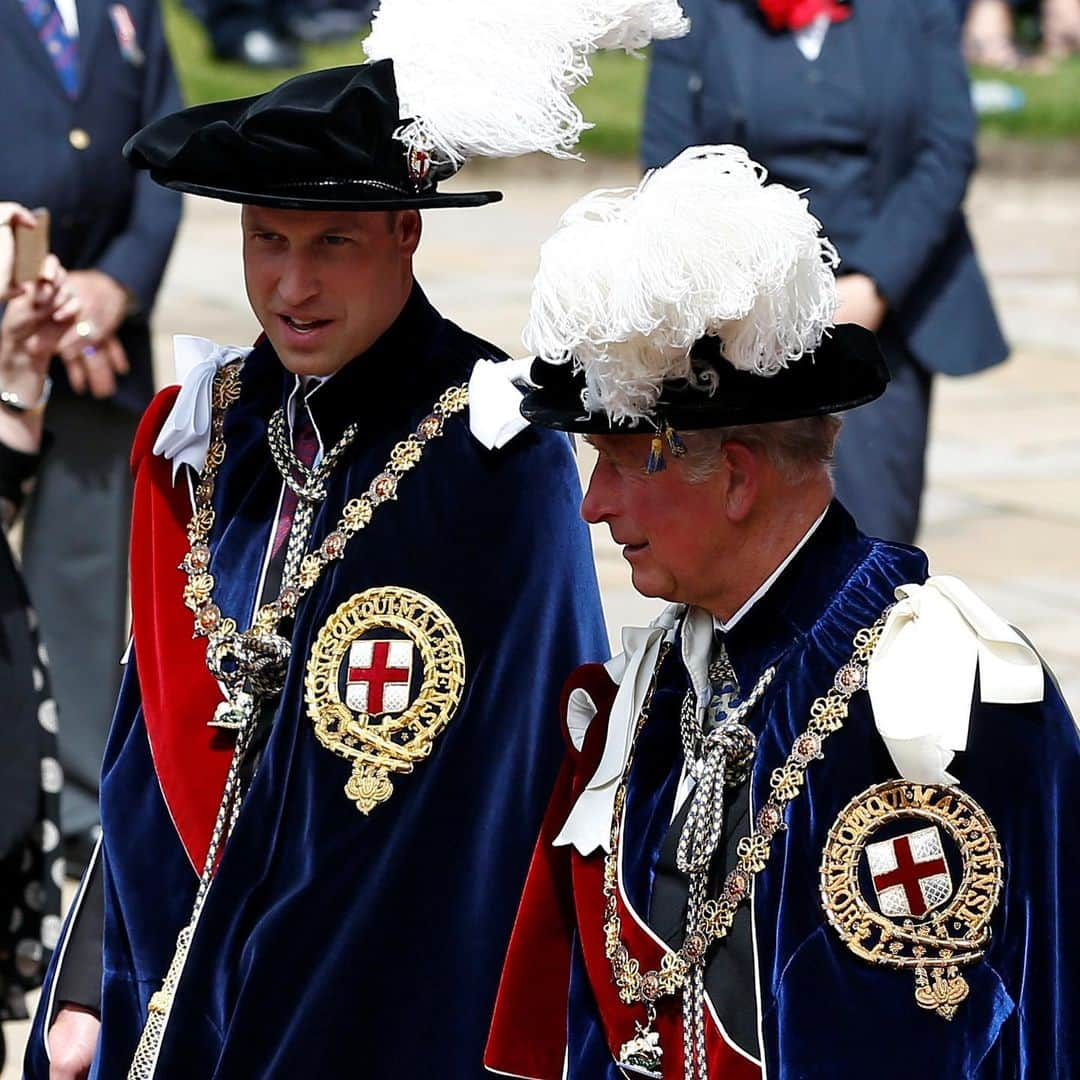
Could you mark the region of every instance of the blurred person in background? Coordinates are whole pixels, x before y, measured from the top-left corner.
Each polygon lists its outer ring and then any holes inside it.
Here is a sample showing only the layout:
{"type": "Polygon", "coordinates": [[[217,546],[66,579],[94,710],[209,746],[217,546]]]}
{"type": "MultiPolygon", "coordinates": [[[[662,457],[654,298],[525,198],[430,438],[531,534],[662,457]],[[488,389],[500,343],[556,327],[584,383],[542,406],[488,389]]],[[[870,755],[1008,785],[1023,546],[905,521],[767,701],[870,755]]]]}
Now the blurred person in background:
{"type": "Polygon", "coordinates": [[[203,23],[210,38],[214,55],[220,59],[235,61],[254,68],[275,69],[296,67],[300,64],[301,54],[296,44],[290,40],[270,0],[207,0],[192,6],[192,10],[203,23]]]}
{"type": "MultiPolygon", "coordinates": [[[[0,1021],[26,1019],[25,994],[39,985],[59,931],[60,887],[63,871],[58,822],[62,775],[56,752],[57,712],[50,690],[48,672],[27,594],[6,539],[6,530],[14,521],[42,454],[44,405],[49,396],[48,363],[59,341],[77,315],[78,303],[64,283],[64,274],[54,257],[47,261],[39,281],[19,288],[7,286],[12,276],[12,222],[33,227],[34,219],[26,210],[11,203],[0,203],[0,305],[6,304],[0,324],[0,570],[0,680],[4,686],[0,733],[0,1021]]],[[[4,1039],[0,1032],[0,1070],[5,1058],[4,1039]]]]}
{"type": "Polygon", "coordinates": [[[204,25],[210,37],[213,52],[216,57],[261,69],[284,69],[298,67],[303,58],[298,43],[313,44],[339,40],[359,33],[370,17],[372,5],[365,0],[349,0],[345,3],[337,3],[333,0],[190,0],[187,6],[204,25]]]}
{"type": "Polygon", "coordinates": [[[49,208],[52,218],[52,249],[70,272],[66,284],[79,299],[83,313],[57,344],[64,363],[53,363],[54,392],[44,418],[55,439],[27,506],[23,549],[26,576],[54,665],[56,697],[65,721],[61,758],[67,777],[61,826],[76,864],[85,858],[98,819],[97,793],[101,756],[120,677],[119,659],[126,634],[127,549],[131,494],[128,456],[138,417],[153,393],[149,318],[180,217],[180,196],[137,176],[121,156],[124,141],[147,122],[180,106],[180,97],[163,31],[158,0],[11,0],[0,7],[0,130],[0,193],[27,206],[49,208]]]}
{"type": "Polygon", "coordinates": [[[645,113],[642,155],[646,168],[664,165],[690,144],[738,143],[769,170],[770,179],[807,193],[812,209],[841,255],[837,322],[856,322],[877,332],[893,378],[883,398],[848,414],[836,459],[836,491],[865,533],[911,543],[918,527],[933,374],[969,375],[1003,361],[1009,355],[961,208],[975,161],[975,124],[956,15],[950,0],[888,0],[854,5],[824,0],[684,0],[693,27],[687,37],[654,46],[645,113]]]}
{"type": "Polygon", "coordinates": [[[1015,30],[1016,15],[1026,9],[1035,8],[1040,23],[1041,51],[1036,61],[1059,61],[1080,51],[1080,0],[1043,0],[1038,4],[1027,3],[1023,0],[954,0],[963,23],[963,42],[965,55],[970,63],[1002,70],[1014,70],[1023,66],[1024,58],[1017,44],[1015,30]]]}

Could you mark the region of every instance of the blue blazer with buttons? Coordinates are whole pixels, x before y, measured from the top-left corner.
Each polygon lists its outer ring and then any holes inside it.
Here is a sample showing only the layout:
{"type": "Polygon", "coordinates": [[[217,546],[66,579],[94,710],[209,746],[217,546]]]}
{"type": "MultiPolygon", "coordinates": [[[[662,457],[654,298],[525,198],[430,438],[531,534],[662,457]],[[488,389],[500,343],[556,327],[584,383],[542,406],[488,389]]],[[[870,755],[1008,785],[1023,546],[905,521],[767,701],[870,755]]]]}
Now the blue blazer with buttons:
{"type": "MultiPolygon", "coordinates": [[[[52,248],[69,269],[100,269],[125,286],[135,297],[138,310],[126,320],[119,335],[132,367],[131,375],[119,380],[117,403],[141,411],[153,395],[149,318],[180,219],[180,195],[154,185],[146,174],[136,174],[122,157],[122,145],[138,129],[155,118],[180,108],[182,104],[164,35],[159,0],[76,0],[79,23],[80,84],[76,99],[68,97],[19,0],[0,0],[0,197],[50,209],[52,216],[52,248]],[[135,48],[123,49],[111,9],[123,7],[135,28],[135,48]]],[[[60,369],[53,373],[61,393],[65,385],[60,369]]]]}
{"type": "MultiPolygon", "coordinates": [[[[868,100],[872,203],[862,222],[852,222],[858,241],[843,252],[845,268],[869,274],[889,303],[895,327],[917,360],[931,372],[970,374],[1002,361],[1009,355],[965,221],[962,204],[975,161],[975,120],[954,11],[948,0],[855,0],[851,17],[868,100]]],[[[753,0],[681,0],[693,27],[687,37],[654,45],[646,105],[642,152],[645,167],[663,165],[689,144],[739,143],[754,153],[754,133],[768,127],[771,118],[757,109],[750,88],[760,46],[771,34],[753,0]]]]}

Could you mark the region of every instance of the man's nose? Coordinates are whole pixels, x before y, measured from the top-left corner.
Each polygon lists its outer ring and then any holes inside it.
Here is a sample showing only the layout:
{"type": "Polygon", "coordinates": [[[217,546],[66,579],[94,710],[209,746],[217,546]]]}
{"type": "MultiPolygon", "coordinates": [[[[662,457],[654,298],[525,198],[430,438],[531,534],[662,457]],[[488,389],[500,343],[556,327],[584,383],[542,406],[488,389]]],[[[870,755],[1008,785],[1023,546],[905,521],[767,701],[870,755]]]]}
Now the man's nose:
{"type": "Polygon", "coordinates": [[[277,290],[282,301],[289,307],[298,307],[310,300],[319,292],[318,276],[308,260],[298,255],[292,255],[286,259],[278,281],[277,290]]]}
{"type": "Polygon", "coordinates": [[[580,510],[581,517],[590,524],[597,524],[610,520],[614,512],[612,503],[610,487],[604,476],[606,470],[602,459],[598,459],[593,468],[580,510]]]}

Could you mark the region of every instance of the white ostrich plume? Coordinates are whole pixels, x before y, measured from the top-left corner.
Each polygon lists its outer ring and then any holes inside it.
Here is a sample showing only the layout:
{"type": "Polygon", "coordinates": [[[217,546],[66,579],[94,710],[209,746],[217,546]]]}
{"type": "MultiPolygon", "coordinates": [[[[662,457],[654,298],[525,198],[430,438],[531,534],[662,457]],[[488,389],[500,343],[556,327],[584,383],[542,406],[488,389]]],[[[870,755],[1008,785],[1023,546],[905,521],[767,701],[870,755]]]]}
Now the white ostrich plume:
{"type": "Polygon", "coordinates": [[[690,27],[677,0],[454,0],[383,0],[364,45],[369,60],[392,58],[403,117],[412,118],[397,135],[409,149],[421,150],[457,168],[471,156],[508,157],[541,150],[556,157],[569,157],[587,123],[570,95],[591,78],[590,55],[600,48],[638,50],[653,40],[681,36],[690,27]]]}
{"type": "Polygon", "coordinates": [[[636,189],[595,191],[567,210],[556,233],[543,245],[523,342],[529,351],[551,362],[572,361],[586,373],[586,408],[605,412],[617,424],[651,416],[665,380],[681,379],[707,385],[709,375],[695,370],[689,354],[694,342],[708,334],[720,338],[726,359],[737,368],[768,376],[816,348],[832,320],[837,301],[834,270],[839,260],[803,197],[782,185],[765,183],[766,173],[740,146],[691,147],[665,167],[649,173],[636,189]]]}

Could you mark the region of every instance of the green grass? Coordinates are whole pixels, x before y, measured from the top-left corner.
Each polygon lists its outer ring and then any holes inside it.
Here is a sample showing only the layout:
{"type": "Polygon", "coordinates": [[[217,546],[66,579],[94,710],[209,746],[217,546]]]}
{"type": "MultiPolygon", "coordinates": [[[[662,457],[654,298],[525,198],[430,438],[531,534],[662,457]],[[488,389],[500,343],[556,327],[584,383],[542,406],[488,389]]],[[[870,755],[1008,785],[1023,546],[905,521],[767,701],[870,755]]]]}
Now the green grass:
{"type": "Polygon", "coordinates": [[[983,131],[1039,139],[1059,139],[1080,140],[1080,57],[1075,56],[1048,74],[1003,73],[976,69],[973,73],[974,77],[1004,81],[1022,90],[1027,99],[1025,107],[1017,112],[988,115],[982,118],[981,127],[983,131]]]}
{"type": "Polygon", "coordinates": [[[289,75],[302,71],[363,62],[364,58],[359,35],[354,41],[305,48],[305,64],[294,72],[282,71],[257,71],[238,64],[219,61],[212,56],[208,38],[201,25],[175,0],[165,0],[164,7],[166,29],[186,101],[193,105],[212,101],[255,95],[270,89],[289,75]]]}
{"type": "MultiPolygon", "coordinates": [[[[595,79],[577,93],[577,100],[587,120],[595,125],[582,137],[581,150],[586,156],[635,157],[640,135],[641,107],[647,73],[646,60],[607,52],[594,58],[595,79]]],[[[982,122],[983,131],[1027,138],[1080,140],[1080,57],[1075,57],[1051,75],[975,73],[982,77],[1003,79],[1021,88],[1027,97],[1027,106],[1019,112],[985,117],[982,122]]],[[[256,94],[275,86],[288,72],[261,72],[213,59],[203,28],[174,0],[165,0],[166,25],[187,101],[192,104],[256,94]]],[[[360,35],[353,41],[332,45],[306,48],[303,71],[364,61],[360,35]]]]}
{"type": "Polygon", "coordinates": [[[648,69],[648,60],[619,53],[601,53],[592,58],[594,79],[576,93],[575,99],[587,121],[596,125],[583,134],[580,145],[582,154],[615,157],[636,157],[640,136],[642,106],[648,69]]]}

